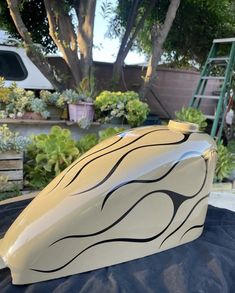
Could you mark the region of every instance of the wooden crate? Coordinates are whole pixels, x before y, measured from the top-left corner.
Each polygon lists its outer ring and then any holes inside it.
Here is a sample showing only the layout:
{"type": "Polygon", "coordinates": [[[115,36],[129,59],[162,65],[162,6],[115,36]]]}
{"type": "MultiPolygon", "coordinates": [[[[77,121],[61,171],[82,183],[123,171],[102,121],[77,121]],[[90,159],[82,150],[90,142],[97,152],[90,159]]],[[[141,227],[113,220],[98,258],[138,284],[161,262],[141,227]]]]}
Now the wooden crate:
{"type": "Polygon", "coordinates": [[[4,183],[0,181],[0,191],[9,191],[18,186],[19,189],[23,189],[23,153],[19,153],[11,151],[8,152],[0,153],[0,176],[3,176],[8,178],[8,182],[4,183]]]}

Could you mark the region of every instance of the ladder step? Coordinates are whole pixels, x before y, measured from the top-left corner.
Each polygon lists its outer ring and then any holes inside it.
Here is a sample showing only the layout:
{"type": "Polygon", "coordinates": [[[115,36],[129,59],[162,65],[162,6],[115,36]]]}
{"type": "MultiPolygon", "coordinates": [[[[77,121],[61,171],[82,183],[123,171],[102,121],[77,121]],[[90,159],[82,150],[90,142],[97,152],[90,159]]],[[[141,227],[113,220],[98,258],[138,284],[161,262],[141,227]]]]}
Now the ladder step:
{"type": "Polygon", "coordinates": [[[228,64],[230,58],[228,57],[217,57],[215,58],[209,58],[209,62],[214,62],[212,63],[219,65],[217,64],[223,65],[227,65],[227,62],[228,64]]]}
{"type": "Polygon", "coordinates": [[[222,39],[215,39],[214,38],[213,43],[224,43],[231,42],[235,42],[235,38],[226,38],[222,39]]]}
{"type": "Polygon", "coordinates": [[[212,94],[215,96],[220,96],[221,91],[219,90],[214,90],[216,91],[212,91],[212,94]]]}
{"type": "Polygon", "coordinates": [[[224,80],[225,78],[226,77],[218,76],[219,77],[215,76],[205,76],[201,77],[201,79],[206,80],[224,80]]]}
{"type": "Polygon", "coordinates": [[[202,98],[208,99],[212,99],[219,100],[220,96],[210,95],[195,95],[195,98],[200,98],[204,99],[202,98]]]}
{"type": "Polygon", "coordinates": [[[207,119],[214,120],[215,118],[215,116],[213,115],[204,115],[207,119]]]}

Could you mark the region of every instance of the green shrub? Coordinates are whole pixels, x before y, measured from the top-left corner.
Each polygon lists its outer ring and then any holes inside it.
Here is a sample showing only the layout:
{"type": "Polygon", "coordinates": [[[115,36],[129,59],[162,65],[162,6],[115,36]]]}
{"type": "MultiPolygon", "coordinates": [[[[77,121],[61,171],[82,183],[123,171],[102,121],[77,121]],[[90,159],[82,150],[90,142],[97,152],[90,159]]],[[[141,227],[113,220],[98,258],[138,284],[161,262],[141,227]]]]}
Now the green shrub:
{"type": "Polygon", "coordinates": [[[123,122],[126,119],[129,124],[134,127],[142,124],[146,118],[149,112],[149,108],[147,104],[139,100],[139,96],[135,91],[118,92],[102,91],[95,101],[95,106],[96,112],[100,119],[106,122],[110,122],[114,118],[121,118],[123,122]]]}
{"type": "Polygon", "coordinates": [[[98,135],[97,135],[94,133],[84,135],[79,141],[77,141],[76,145],[79,150],[80,154],[83,154],[89,150],[93,147],[100,142],[113,136],[116,134],[121,132],[125,130],[124,128],[120,128],[117,127],[113,128],[109,128],[99,131],[98,135]]]}
{"type": "Polygon", "coordinates": [[[207,126],[206,118],[200,110],[193,108],[185,108],[183,107],[180,111],[176,112],[175,113],[177,119],[181,121],[184,121],[198,124],[201,131],[204,131],[207,126]]]}
{"type": "Polygon", "coordinates": [[[44,187],[56,176],[76,159],[79,157],[79,151],[75,143],[76,143],[71,137],[71,133],[69,130],[60,128],[59,126],[53,126],[49,134],[43,134],[37,135],[32,137],[32,143],[28,146],[27,151],[26,163],[24,168],[25,172],[25,180],[26,184],[36,189],[40,189],[44,187]]]}
{"type": "Polygon", "coordinates": [[[76,144],[77,148],[78,148],[80,153],[82,154],[89,150],[93,147],[98,143],[98,138],[96,134],[92,133],[91,134],[87,134],[80,139],[76,144]]]}
{"type": "Polygon", "coordinates": [[[229,176],[234,168],[235,168],[235,157],[228,149],[228,148],[221,143],[219,143],[217,147],[218,154],[218,158],[216,166],[215,175],[215,180],[219,181],[220,182],[225,178],[229,177],[229,176]]]}
{"type": "Polygon", "coordinates": [[[26,162],[24,166],[25,178],[25,184],[35,189],[41,189],[47,185],[51,180],[81,155],[86,152],[98,143],[124,130],[123,128],[108,128],[99,132],[99,136],[93,133],[85,135],[77,142],[71,138],[71,133],[69,130],[63,129],[57,126],[53,126],[49,134],[41,134],[32,137],[32,142],[28,146],[26,154],[26,162]]]}
{"type": "Polygon", "coordinates": [[[147,104],[142,102],[139,100],[133,100],[128,102],[126,107],[127,111],[126,118],[130,126],[135,127],[141,125],[146,119],[149,112],[149,108],[147,104]]]}
{"type": "MultiPolygon", "coordinates": [[[[7,191],[2,191],[0,188],[0,201],[11,198],[22,195],[22,192],[20,190],[18,185],[16,184],[14,184],[11,189],[7,191]]],[[[4,185],[4,180],[3,182],[1,177],[0,175],[0,184],[2,184],[2,181],[4,185]]],[[[2,185],[1,186],[2,188],[2,185]]]]}
{"type": "Polygon", "coordinates": [[[99,131],[99,142],[100,142],[113,136],[125,130],[124,128],[120,128],[116,127],[114,128],[109,128],[99,131]]]}
{"type": "Polygon", "coordinates": [[[235,154],[235,139],[233,139],[229,141],[227,147],[230,152],[235,154]]]}

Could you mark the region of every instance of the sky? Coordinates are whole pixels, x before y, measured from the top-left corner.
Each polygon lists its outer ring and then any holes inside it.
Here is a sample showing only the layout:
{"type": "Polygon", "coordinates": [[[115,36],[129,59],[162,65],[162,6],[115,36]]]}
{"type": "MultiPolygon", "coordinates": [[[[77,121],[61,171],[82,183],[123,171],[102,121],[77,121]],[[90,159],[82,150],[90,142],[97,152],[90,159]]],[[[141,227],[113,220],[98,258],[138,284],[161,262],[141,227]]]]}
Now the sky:
{"type": "MultiPolygon", "coordinates": [[[[101,14],[101,4],[102,0],[98,0],[97,3],[95,22],[94,33],[94,42],[93,57],[95,61],[97,61],[114,62],[120,45],[119,39],[110,39],[104,36],[107,30],[107,22],[103,17],[101,14]]],[[[132,51],[130,51],[126,58],[125,63],[128,64],[136,64],[146,62],[146,60],[145,56],[141,55],[136,52],[132,51]]],[[[116,0],[111,0],[108,2],[112,2],[114,6],[115,4],[116,0]]]]}

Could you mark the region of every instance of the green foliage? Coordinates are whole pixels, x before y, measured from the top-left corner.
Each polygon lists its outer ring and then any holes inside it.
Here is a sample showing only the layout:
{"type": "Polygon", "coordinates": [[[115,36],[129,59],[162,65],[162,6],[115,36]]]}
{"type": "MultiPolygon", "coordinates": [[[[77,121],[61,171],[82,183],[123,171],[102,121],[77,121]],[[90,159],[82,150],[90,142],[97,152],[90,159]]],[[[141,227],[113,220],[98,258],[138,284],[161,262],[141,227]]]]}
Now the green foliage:
{"type": "Polygon", "coordinates": [[[64,91],[60,93],[57,92],[52,94],[53,99],[54,97],[58,100],[55,103],[57,107],[62,108],[67,104],[76,104],[79,102],[92,102],[92,93],[94,89],[91,90],[87,89],[86,90],[88,79],[83,79],[77,91],[71,89],[67,89],[64,91]]]}
{"type": "Polygon", "coordinates": [[[94,75],[91,75],[90,78],[83,78],[81,82],[80,82],[78,87],[77,90],[79,97],[80,101],[87,102],[93,102],[93,98],[95,94],[95,80],[94,75]]]}
{"type": "Polygon", "coordinates": [[[80,153],[82,154],[89,150],[93,147],[98,143],[98,138],[96,134],[92,133],[91,134],[87,134],[80,139],[76,144],[77,148],[78,148],[80,153]]]}
{"type": "Polygon", "coordinates": [[[32,137],[32,143],[28,145],[24,167],[25,177],[25,185],[35,189],[41,189],[47,185],[51,180],[81,155],[89,150],[98,143],[124,130],[123,128],[108,128],[99,132],[99,136],[93,133],[85,135],[77,142],[71,138],[71,134],[69,130],[63,129],[57,126],[53,126],[49,134],[42,134],[32,137]]]}
{"type": "Polygon", "coordinates": [[[166,51],[170,54],[173,60],[179,60],[183,56],[188,60],[195,60],[201,64],[204,63],[210,49],[213,39],[218,38],[224,38],[233,36],[235,33],[235,11],[234,0],[186,0],[181,2],[176,18],[167,39],[165,46],[166,51]]]}
{"type": "Polygon", "coordinates": [[[54,92],[52,94],[50,91],[46,90],[41,90],[39,94],[40,95],[40,99],[46,103],[47,105],[51,105],[56,106],[56,104],[58,100],[60,94],[58,92],[54,92]]]}
{"type": "MultiPolygon", "coordinates": [[[[23,21],[30,32],[33,40],[36,44],[41,44],[46,52],[56,52],[56,47],[52,39],[49,34],[49,27],[44,4],[44,0],[33,0],[31,1],[20,1],[20,10],[23,21]]],[[[0,24],[1,28],[9,32],[11,36],[15,38],[20,39],[20,35],[17,31],[9,12],[7,1],[0,1],[0,24]]]]}
{"type": "Polygon", "coordinates": [[[227,147],[230,152],[235,154],[235,139],[233,139],[229,141],[227,147]]]}
{"type": "Polygon", "coordinates": [[[95,104],[96,109],[98,116],[106,122],[110,121],[114,118],[118,118],[127,119],[128,123],[132,126],[139,126],[146,118],[149,111],[148,104],[144,103],[139,100],[139,96],[136,92],[132,91],[122,92],[118,92],[102,91],[98,97],[96,97],[95,104]]]}
{"type": "Polygon", "coordinates": [[[10,151],[23,152],[30,140],[22,136],[19,136],[19,133],[11,131],[6,124],[4,124],[0,126],[0,153],[3,152],[10,151]]]}
{"type": "MultiPolygon", "coordinates": [[[[8,191],[0,191],[0,201],[11,198],[22,195],[22,192],[20,190],[18,185],[16,184],[14,185],[13,185],[11,189],[8,191]]],[[[0,177],[0,182],[2,188],[2,182],[0,177]]]]}
{"type": "Polygon", "coordinates": [[[51,114],[47,111],[46,110],[46,106],[47,106],[44,101],[38,98],[33,98],[31,102],[29,107],[31,111],[35,112],[36,113],[40,113],[44,119],[47,119],[50,115],[51,114]]]}
{"type": "Polygon", "coordinates": [[[215,171],[215,179],[220,182],[225,178],[226,178],[230,175],[232,171],[235,167],[235,157],[228,149],[228,148],[221,143],[219,143],[217,147],[218,157],[218,158],[215,171]]]}
{"type": "Polygon", "coordinates": [[[71,133],[69,130],[60,128],[59,126],[53,126],[49,134],[42,134],[32,137],[32,143],[28,146],[27,150],[27,154],[25,168],[25,175],[26,183],[30,186],[36,189],[40,189],[45,186],[56,176],[76,159],[79,157],[79,151],[76,146],[75,142],[71,137],[71,133]]]}
{"type": "Polygon", "coordinates": [[[175,113],[175,114],[178,120],[183,121],[194,123],[198,124],[201,131],[204,131],[207,126],[206,118],[200,110],[192,108],[184,108],[184,107],[179,111],[175,113]]]}
{"type": "Polygon", "coordinates": [[[133,100],[128,102],[126,107],[127,111],[127,115],[126,116],[128,123],[129,124],[133,127],[135,127],[141,125],[146,119],[149,112],[149,108],[147,104],[142,102],[139,100],[133,100]]]}
{"type": "MultiPolygon", "coordinates": [[[[178,66],[182,64],[185,66],[190,61],[194,60],[202,64],[207,56],[212,43],[213,39],[217,38],[230,37],[235,34],[235,9],[234,0],[183,0],[180,4],[173,24],[163,48],[169,61],[178,66]]],[[[151,53],[152,43],[151,33],[153,25],[161,26],[163,24],[170,1],[163,0],[159,0],[150,14],[144,22],[144,26],[138,35],[135,46],[140,51],[148,55],[151,53]]],[[[133,1],[129,0],[125,1],[119,0],[115,15],[110,24],[110,30],[109,35],[118,37],[123,36],[133,1]]],[[[138,20],[149,7],[149,1],[140,1],[138,12],[138,20]]]]}
{"type": "Polygon", "coordinates": [[[84,135],[76,144],[76,145],[79,150],[80,154],[83,154],[89,150],[93,147],[100,142],[104,141],[104,140],[109,138],[125,130],[124,128],[120,128],[116,127],[114,128],[107,128],[103,130],[99,131],[98,136],[94,133],[84,135]]]}
{"type": "Polygon", "coordinates": [[[66,103],[71,104],[76,104],[80,101],[80,97],[78,93],[75,91],[71,89],[67,89],[61,93],[57,102],[57,105],[60,107],[64,106],[66,103]]]}
{"type": "Polygon", "coordinates": [[[126,129],[122,128],[116,127],[114,128],[109,128],[99,131],[99,142],[104,141],[104,140],[109,138],[119,133],[124,131],[126,129]]]}
{"type": "Polygon", "coordinates": [[[5,79],[2,77],[0,77],[0,104],[6,104],[8,102],[10,90],[9,88],[5,87],[5,79]]]}
{"type": "Polygon", "coordinates": [[[31,112],[40,113],[43,118],[47,119],[51,114],[46,110],[47,105],[44,100],[37,98],[36,97],[34,92],[30,90],[26,90],[22,88],[17,87],[17,84],[13,83],[11,87],[5,88],[4,82],[3,78],[0,83],[0,99],[1,107],[5,112],[1,112],[1,117],[21,118],[25,112],[31,112]],[[6,88],[7,90],[4,92],[6,88]],[[1,95],[2,92],[2,97],[1,95]]]}

